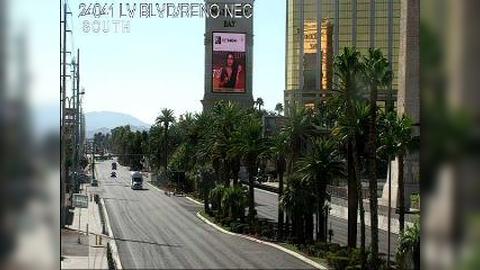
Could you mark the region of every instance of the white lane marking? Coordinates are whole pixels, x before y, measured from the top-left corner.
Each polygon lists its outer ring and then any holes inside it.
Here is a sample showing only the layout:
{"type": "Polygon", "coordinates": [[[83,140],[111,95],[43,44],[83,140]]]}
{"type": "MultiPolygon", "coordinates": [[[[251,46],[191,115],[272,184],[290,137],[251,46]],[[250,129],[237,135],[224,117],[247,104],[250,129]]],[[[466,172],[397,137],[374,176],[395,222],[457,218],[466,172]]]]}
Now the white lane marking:
{"type": "Polygon", "coordinates": [[[281,246],[273,243],[257,239],[257,238],[231,232],[224,229],[213,223],[206,218],[201,215],[200,212],[197,212],[196,216],[209,225],[222,232],[226,234],[240,237],[254,242],[270,246],[277,249],[289,254],[302,261],[303,262],[308,264],[318,269],[327,270],[328,268],[302,255],[298,253],[281,246]]]}

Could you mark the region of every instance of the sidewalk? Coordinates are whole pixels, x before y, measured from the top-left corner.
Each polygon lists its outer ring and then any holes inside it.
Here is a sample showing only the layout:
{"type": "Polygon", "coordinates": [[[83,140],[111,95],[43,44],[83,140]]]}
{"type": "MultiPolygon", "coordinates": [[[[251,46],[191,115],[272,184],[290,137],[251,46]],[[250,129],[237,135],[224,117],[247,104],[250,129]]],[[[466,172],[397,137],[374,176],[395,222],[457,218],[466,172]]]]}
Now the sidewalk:
{"type": "Polygon", "coordinates": [[[62,242],[61,253],[62,258],[61,265],[61,269],[108,269],[106,244],[109,238],[102,235],[102,227],[100,219],[99,210],[98,206],[93,199],[94,195],[88,192],[89,186],[88,183],[80,193],[89,195],[88,208],[75,208],[73,223],[72,225],[61,231],[62,242]],[[79,235],[80,233],[80,243],[78,243],[79,235]],[[86,187],[87,193],[84,192],[86,187]]]}

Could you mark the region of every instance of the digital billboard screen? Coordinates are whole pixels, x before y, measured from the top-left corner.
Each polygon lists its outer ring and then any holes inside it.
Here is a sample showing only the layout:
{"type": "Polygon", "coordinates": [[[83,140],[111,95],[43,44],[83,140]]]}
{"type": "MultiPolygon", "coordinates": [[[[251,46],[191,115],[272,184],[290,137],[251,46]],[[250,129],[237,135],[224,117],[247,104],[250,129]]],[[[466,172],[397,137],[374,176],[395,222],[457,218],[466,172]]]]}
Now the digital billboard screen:
{"type": "Polygon", "coordinates": [[[245,45],[246,45],[244,33],[236,33],[214,32],[212,42],[213,42],[212,63],[212,91],[219,93],[245,93],[245,76],[246,72],[245,67],[245,45]]]}

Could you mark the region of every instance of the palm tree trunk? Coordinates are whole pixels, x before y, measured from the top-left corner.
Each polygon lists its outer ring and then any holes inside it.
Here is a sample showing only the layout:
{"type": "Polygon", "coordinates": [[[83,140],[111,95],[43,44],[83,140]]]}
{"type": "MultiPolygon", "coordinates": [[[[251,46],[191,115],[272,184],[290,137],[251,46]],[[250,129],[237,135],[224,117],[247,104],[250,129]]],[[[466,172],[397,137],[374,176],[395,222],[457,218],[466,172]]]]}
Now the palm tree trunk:
{"type": "Polygon", "coordinates": [[[252,162],[250,162],[249,169],[249,210],[248,215],[250,224],[253,224],[253,222],[255,215],[255,211],[254,192],[254,183],[253,176],[255,172],[255,166],[252,165],[252,162]]]}
{"type": "Polygon", "coordinates": [[[164,165],[165,173],[167,172],[168,160],[168,142],[167,138],[168,134],[168,125],[165,125],[164,136],[164,144],[165,156],[164,165]]]}
{"type": "Polygon", "coordinates": [[[304,215],[305,223],[305,239],[307,243],[309,243],[313,242],[313,217],[312,213],[307,213],[304,215]]]}
{"type": "Polygon", "coordinates": [[[222,162],[223,166],[222,175],[224,182],[224,183],[226,187],[230,187],[230,182],[231,162],[228,160],[224,158],[224,162],[222,162]]]}
{"type": "Polygon", "coordinates": [[[204,196],[204,209],[205,213],[209,214],[208,215],[212,214],[210,213],[209,202],[208,195],[204,196]]]}
{"type": "Polygon", "coordinates": [[[233,162],[232,170],[233,184],[234,186],[238,186],[238,176],[240,169],[240,163],[239,159],[235,159],[233,162]]]}
{"type": "Polygon", "coordinates": [[[352,150],[353,158],[352,156],[353,164],[357,187],[357,194],[359,210],[360,220],[360,246],[361,260],[362,269],[364,269],[366,262],[366,240],[365,211],[363,201],[363,192],[361,179],[359,171],[359,155],[357,147],[357,135],[356,137],[352,142],[352,150]]]}
{"type": "Polygon", "coordinates": [[[376,85],[371,85],[370,102],[370,110],[368,144],[368,159],[369,189],[370,197],[369,195],[370,206],[371,246],[372,258],[373,262],[376,262],[378,258],[378,212],[377,187],[376,164],[376,112],[377,90],[376,85]]]}
{"type": "Polygon", "coordinates": [[[298,212],[295,214],[295,220],[297,232],[297,237],[298,243],[305,243],[305,236],[304,232],[305,224],[305,220],[304,216],[300,213],[298,213],[300,211],[296,211],[298,212]]]}
{"type": "Polygon", "coordinates": [[[359,203],[358,198],[358,194],[357,183],[353,163],[353,159],[352,144],[349,142],[347,146],[347,155],[348,163],[347,161],[348,183],[348,192],[347,190],[348,196],[348,248],[356,248],[357,238],[357,231],[358,209],[359,203]]]}
{"type": "MultiPolygon", "coordinates": [[[[351,140],[352,146],[353,160],[353,164],[355,175],[357,181],[358,199],[360,212],[361,232],[361,245],[360,249],[362,262],[362,269],[364,268],[366,259],[365,246],[365,213],[363,205],[363,200],[361,180],[360,174],[359,159],[359,152],[357,146],[357,142],[358,136],[355,131],[355,135],[353,136],[353,140],[351,140]]],[[[348,116],[352,121],[356,118],[352,102],[349,95],[347,95],[347,110],[348,116]]],[[[349,89],[349,87],[346,88],[349,89]]]]}
{"type": "Polygon", "coordinates": [[[318,176],[317,183],[320,183],[318,187],[317,193],[318,195],[318,203],[317,201],[318,209],[318,213],[319,217],[318,222],[320,241],[325,242],[327,241],[327,237],[326,230],[327,232],[326,223],[326,216],[327,214],[324,208],[326,197],[326,190],[327,186],[325,183],[321,182],[321,176],[318,176]]]}
{"type": "Polygon", "coordinates": [[[398,193],[399,215],[399,229],[401,235],[404,231],[405,215],[405,205],[404,184],[404,155],[405,154],[401,153],[398,158],[398,165],[399,163],[398,172],[398,193]]]}
{"type": "Polygon", "coordinates": [[[362,188],[361,181],[362,180],[358,179],[357,183],[359,211],[360,219],[360,250],[362,262],[362,268],[363,270],[366,262],[366,254],[365,250],[366,242],[366,236],[365,229],[366,231],[365,224],[365,212],[363,202],[362,188]]]}
{"type": "Polygon", "coordinates": [[[391,169],[391,157],[389,154],[387,159],[388,169],[388,212],[387,219],[388,217],[387,238],[387,269],[391,268],[390,267],[391,241],[391,187],[392,183],[391,174],[392,174],[391,169]]]}
{"type": "Polygon", "coordinates": [[[283,171],[280,170],[278,173],[279,179],[278,199],[279,200],[278,205],[278,237],[279,239],[283,239],[283,234],[284,218],[284,214],[283,210],[280,206],[280,199],[282,198],[283,194],[284,185],[283,180],[283,171]]]}

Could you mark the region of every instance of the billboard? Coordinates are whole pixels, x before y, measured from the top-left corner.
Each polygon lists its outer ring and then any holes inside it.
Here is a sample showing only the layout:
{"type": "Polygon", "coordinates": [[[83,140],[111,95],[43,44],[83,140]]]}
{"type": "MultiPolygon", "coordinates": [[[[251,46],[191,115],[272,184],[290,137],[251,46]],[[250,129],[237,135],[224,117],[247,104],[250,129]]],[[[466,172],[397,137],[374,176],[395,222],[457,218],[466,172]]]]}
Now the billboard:
{"type": "Polygon", "coordinates": [[[246,72],[245,68],[246,42],[246,35],[243,33],[217,32],[212,32],[213,37],[212,40],[213,44],[212,61],[212,92],[221,93],[245,93],[245,77],[246,72]]]}

